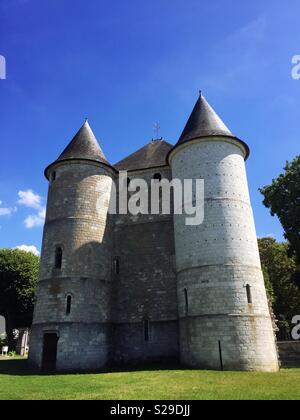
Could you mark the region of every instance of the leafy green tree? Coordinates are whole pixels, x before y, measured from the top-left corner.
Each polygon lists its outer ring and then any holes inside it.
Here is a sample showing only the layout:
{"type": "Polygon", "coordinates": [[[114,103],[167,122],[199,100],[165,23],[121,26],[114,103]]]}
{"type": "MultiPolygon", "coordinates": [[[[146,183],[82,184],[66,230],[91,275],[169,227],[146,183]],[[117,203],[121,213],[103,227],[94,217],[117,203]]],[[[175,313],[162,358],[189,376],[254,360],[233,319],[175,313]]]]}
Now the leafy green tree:
{"type": "Polygon", "coordinates": [[[35,256],[34,254],[15,249],[0,249],[0,314],[4,316],[6,320],[6,330],[8,342],[10,349],[14,350],[14,340],[13,333],[14,329],[30,326],[32,322],[35,291],[39,269],[39,257],[35,256]]]}
{"type": "Polygon", "coordinates": [[[259,247],[262,265],[267,289],[271,298],[274,312],[278,320],[278,325],[281,335],[288,335],[292,327],[291,321],[294,316],[300,314],[300,289],[295,281],[296,258],[289,255],[289,247],[288,243],[278,243],[274,238],[263,238],[258,240],[259,247]]]}
{"type": "Polygon", "coordinates": [[[300,265],[300,156],[297,156],[291,163],[287,162],[283,174],[280,174],[278,178],[273,180],[271,185],[266,186],[260,189],[260,191],[264,196],[264,205],[270,209],[272,216],[277,215],[284,229],[286,238],[289,242],[292,250],[295,253],[298,265],[300,265]]]}
{"type": "Polygon", "coordinates": [[[2,347],[6,345],[7,341],[6,337],[4,337],[0,335],[0,351],[2,347]]]}

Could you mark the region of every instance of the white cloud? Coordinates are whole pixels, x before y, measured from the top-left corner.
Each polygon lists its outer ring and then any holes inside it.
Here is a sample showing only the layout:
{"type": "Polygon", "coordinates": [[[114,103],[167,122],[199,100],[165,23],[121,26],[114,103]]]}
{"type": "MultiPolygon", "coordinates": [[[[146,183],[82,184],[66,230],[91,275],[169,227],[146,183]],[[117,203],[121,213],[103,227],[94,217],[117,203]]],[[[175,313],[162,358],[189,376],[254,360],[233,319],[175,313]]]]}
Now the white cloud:
{"type": "Polygon", "coordinates": [[[268,233],[270,234],[266,234],[258,237],[258,239],[265,238],[274,238],[275,240],[276,236],[274,233],[268,233]]]}
{"type": "Polygon", "coordinates": [[[24,221],[26,228],[30,229],[36,227],[43,226],[43,225],[45,221],[46,208],[45,207],[41,207],[37,215],[29,215],[24,221]]]}
{"type": "Polygon", "coordinates": [[[14,249],[18,249],[23,251],[32,253],[37,256],[41,255],[40,254],[40,253],[36,247],[32,245],[22,245],[18,246],[14,249]]]}
{"type": "Polygon", "coordinates": [[[39,216],[40,217],[44,219],[45,219],[46,215],[46,207],[41,207],[41,208],[38,214],[39,216]]]}
{"type": "Polygon", "coordinates": [[[12,208],[5,207],[1,207],[3,203],[2,202],[0,199],[0,216],[9,216],[13,213],[17,211],[17,208],[16,207],[12,208]]]}
{"type": "Polygon", "coordinates": [[[4,216],[9,215],[12,213],[12,209],[8,208],[1,208],[0,206],[0,216],[4,216]]]}
{"type": "Polygon", "coordinates": [[[30,189],[26,191],[19,191],[18,194],[19,197],[18,204],[23,205],[27,207],[39,210],[41,207],[41,197],[37,194],[36,194],[30,189]]]}
{"type": "Polygon", "coordinates": [[[27,229],[31,229],[35,227],[43,226],[45,220],[46,208],[42,204],[42,199],[39,195],[34,193],[31,189],[24,191],[19,191],[18,195],[19,197],[18,204],[37,210],[37,214],[30,215],[25,218],[24,223],[27,229]]]}

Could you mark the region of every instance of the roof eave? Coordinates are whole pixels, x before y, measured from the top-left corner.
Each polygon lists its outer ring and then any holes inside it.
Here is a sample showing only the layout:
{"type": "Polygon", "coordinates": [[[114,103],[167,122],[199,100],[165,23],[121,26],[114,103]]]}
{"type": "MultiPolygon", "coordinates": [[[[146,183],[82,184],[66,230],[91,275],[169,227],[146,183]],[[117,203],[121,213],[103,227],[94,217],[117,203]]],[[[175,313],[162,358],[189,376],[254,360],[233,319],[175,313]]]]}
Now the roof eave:
{"type": "Polygon", "coordinates": [[[200,140],[220,137],[232,139],[236,141],[242,145],[245,150],[245,155],[244,160],[247,161],[250,155],[250,149],[247,143],[235,136],[225,135],[217,135],[213,135],[197,136],[189,138],[188,140],[182,142],[178,142],[168,153],[166,158],[167,160],[167,164],[170,165],[170,156],[173,152],[176,149],[191,142],[191,141],[199,139],[200,140]]]}
{"type": "Polygon", "coordinates": [[[54,166],[56,166],[62,163],[63,164],[67,162],[72,162],[85,161],[97,164],[99,166],[103,165],[104,166],[111,169],[116,173],[118,173],[117,169],[113,166],[108,163],[109,162],[104,162],[92,159],[86,158],[68,158],[66,159],[62,159],[54,161],[54,162],[47,166],[45,170],[44,169],[44,174],[47,180],[49,181],[49,170],[54,166]]]}
{"type": "Polygon", "coordinates": [[[169,163],[166,160],[166,163],[159,165],[155,165],[147,167],[143,167],[131,169],[121,169],[115,168],[115,169],[118,173],[122,171],[130,172],[134,172],[150,170],[157,169],[161,168],[170,167],[169,163]]]}

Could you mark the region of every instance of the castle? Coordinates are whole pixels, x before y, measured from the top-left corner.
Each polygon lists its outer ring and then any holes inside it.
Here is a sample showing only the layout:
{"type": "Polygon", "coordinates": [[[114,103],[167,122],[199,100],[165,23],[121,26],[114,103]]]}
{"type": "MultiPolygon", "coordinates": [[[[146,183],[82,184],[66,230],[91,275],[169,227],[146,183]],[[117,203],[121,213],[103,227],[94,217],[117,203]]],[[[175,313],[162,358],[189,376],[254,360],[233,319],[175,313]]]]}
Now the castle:
{"type": "Polygon", "coordinates": [[[152,141],[144,147],[115,165],[108,163],[88,123],[84,124],[58,159],[47,168],[45,173],[50,184],[41,260],[41,266],[30,346],[30,364],[41,370],[73,371],[102,369],[111,366],[120,366],[179,363],[195,368],[237,370],[277,371],[279,367],[275,337],[260,262],[257,240],[246,175],[245,162],[249,155],[249,148],[245,143],[233,135],[201,94],[175,148],[162,139],[152,141]],[[142,178],[150,184],[152,179],[203,179],[205,184],[204,209],[204,222],[195,226],[187,226],[181,214],[109,214],[109,199],[98,205],[99,195],[109,191],[119,171],[128,170],[129,181],[142,178]]]}

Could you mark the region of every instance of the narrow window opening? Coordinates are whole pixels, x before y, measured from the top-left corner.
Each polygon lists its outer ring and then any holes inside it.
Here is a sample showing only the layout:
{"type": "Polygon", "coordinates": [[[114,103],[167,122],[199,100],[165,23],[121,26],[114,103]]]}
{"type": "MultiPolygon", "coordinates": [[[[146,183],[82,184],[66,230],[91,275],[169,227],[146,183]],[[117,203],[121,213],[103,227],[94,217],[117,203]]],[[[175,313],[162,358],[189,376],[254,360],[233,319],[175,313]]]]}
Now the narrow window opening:
{"type": "Polygon", "coordinates": [[[55,253],[55,268],[57,269],[61,269],[62,267],[62,262],[63,252],[61,247],[57,247],[55,253]]]}
{"type": "Polygon", "coordinates": [[[68,295],[67,298],[66,310],[66,314],[67,316],[71,314],[72,304],[72,296],[70,295],[68,295]]]}
{"type": "Polygon", "coordinates": [[[247,298],[248,304],[252,304],[253,303],[252,300],[252,294],[251,287],[252,286],[248,285],[246,287],[247,298]]]}
{"type": "Polygon", "coordinates": [[[153,177],[153,180],[160,181],[162,180],[162,175],[159,173],[155,173],[153,177]]]}
{"type": "Polygon", "coordinates": [[[187,289],[185,287],[184,292],[185,308],[185,314],[187,317],[189,309],[188,293],[187,289]]]}
{"type": "Polygon", "coordinates": [[[146,319],[144,321],[144,338],[146,342],[148,342],[150,337],[149,334],[149,321],[150,320],[146,319]]]}
{"type": "Polygon", "coordinates": [[[128,189],[131,181],[131,179],[129,178],[127,178],[127,187],[128,189]]]}
{"type": "Polygon", "coordinates": [[[116,257],[115,259],[114,257],[113,264],[114,274],[119,275],[120,271],[120,262],[118,257],[116,257]]]}
{"type": "Polygon", "coordinates": [[[51,175],[51,180],[53,183],[56,179],[56,173],[54,170],[51,175]]]}

